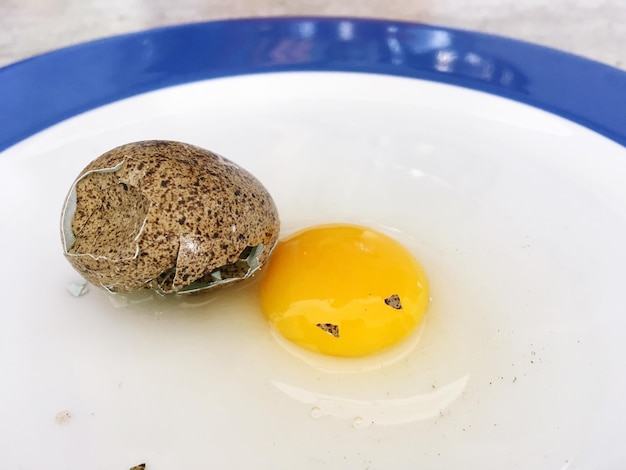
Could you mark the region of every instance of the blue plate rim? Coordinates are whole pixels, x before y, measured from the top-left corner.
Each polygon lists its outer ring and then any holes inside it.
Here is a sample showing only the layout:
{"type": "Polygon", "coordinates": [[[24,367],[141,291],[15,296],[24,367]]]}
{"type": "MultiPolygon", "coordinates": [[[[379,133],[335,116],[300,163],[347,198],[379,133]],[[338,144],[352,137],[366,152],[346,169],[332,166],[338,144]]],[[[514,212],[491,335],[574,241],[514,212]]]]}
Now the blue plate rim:
{"type": "Polygon", "coordinates": [[[259,73],[301,71],[330,71],[370,73],[429,80],[481,91],[530,105],[576,122],[626,147],[626,72],[579,56],[531,43],[478,32],[404,21],[341,17],[262,17],[200,22],[158,28],[100,39],[52,51],[0,68],[0,152],[48,127],[78,114],[121,99],[162,88],[207,79],[259,73]]]}

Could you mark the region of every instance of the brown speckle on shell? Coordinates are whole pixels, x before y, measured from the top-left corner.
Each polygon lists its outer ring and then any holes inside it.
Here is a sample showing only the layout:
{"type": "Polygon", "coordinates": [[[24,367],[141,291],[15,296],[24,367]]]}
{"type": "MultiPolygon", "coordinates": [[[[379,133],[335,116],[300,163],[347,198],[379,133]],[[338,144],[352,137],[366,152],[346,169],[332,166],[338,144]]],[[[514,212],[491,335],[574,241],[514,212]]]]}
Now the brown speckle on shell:
{"type": "Polygon", "coordinates": [[[62,216],[62,232],[66,258],[88,281],[112,291],[125,292],[143,288],[153,288],[166,293],[204,287],[198,280],[213,280],[210,284],[217,284],[211,274],[222,268],[225,277],[235,272],[238,277],[244,270],[243,261],[247,259],[251,249],[256,249],[253,264],[262,266],[276,242],[279,230],[279,217],[272,198],[260,182],[244,169],[216,154],[193,145],[170,141],[146,141],[123,145],[104,154],[89,164],[80,174],[69,193],[62,216]],[[252,197],[241,198],[242,193],[252,197]]]}
{"type": "Polygon", "coordinates": [[[395,309],[400,310],[402,309],[402,307],[399,295],[396,294],[392,294],[392,295],[385,299],[384,300],[385,304],[395,309]]]}
{"type": "Polygon", "coordinates": [[[316,326],[325,332],[336,338],[339,338],[340,336],[339,330],[339,326],[335,324],[327,323],[317,323],[316,326]]]}

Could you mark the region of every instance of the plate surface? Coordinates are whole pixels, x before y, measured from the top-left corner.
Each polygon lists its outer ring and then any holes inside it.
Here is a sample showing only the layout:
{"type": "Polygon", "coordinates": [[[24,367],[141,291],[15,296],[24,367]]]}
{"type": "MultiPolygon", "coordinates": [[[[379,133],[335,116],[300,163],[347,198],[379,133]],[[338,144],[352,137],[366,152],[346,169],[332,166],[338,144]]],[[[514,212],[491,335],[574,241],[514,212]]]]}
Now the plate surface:
{"type": "Polygon", "coordinates": [[[0,184],[5,294],[0,321],[1,416],[0,464],[7,468],[125,468],[145,461],[150,469],[226,467],[244,468],[444,468],[619,468],[626,460],[620,437],[626,408],[623,284],[626,259],[626,148],[626,120],[618,120],[626,74],[558,52],[498,38],[425,26],[349,20],[288,19],[226,22],[166,29],[92,43],[42,56],[0,71],[0,119],[3,124],[0,184]],[[400,239],[423,264],[431,280],[432,300],[425,325],[414,342],[381,358],[348,362],[297,355],[275,338],[256,305],[255,282],[214,295],[159,300],[150,295],[112,297],[94,288],[76,298],[67,287],[81,280],[62,257],[58,223],[62,202],[73,179],[90,160],[120,143],[155,138],[183,140],[217,151],[252,171],[274,195],[286,234],[312,224],[345,221],[369,225],[400,239]]]}

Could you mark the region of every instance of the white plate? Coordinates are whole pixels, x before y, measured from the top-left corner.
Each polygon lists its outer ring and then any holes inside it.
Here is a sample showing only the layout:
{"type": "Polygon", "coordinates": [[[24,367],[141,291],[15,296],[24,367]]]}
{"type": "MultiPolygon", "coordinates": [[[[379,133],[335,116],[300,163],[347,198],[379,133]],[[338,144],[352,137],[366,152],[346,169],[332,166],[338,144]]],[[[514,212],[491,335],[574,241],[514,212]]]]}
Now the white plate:
{"type": "Polygon", "coordinates": [[[79,468],[125,469],[145,461],[149,470],[188,468],[618,468],[626,461],[620,430],[626,416],[624,269],[626,262],[626,148],[571,121],[510,100],[441,83],[398,77],[332,72],[295,72],[207,80],[154,91],[100,107],[55,125],[3,151],[0,178],[4,297],[0,319],[0,423],[0,469],[79,468]],[[254,283],[212,295],[172,300],[145,296],[113,297],[93,287],[83,297],[71,296],[67,286],[81,280],[62,256],[58,224],[62,202],[75,176],[92,158],[121,143],[152,138],[182,140],[219,152],[254,173],[273,194],[281,215],[284,234],[319,222],[346,221],[369,225],[400,239],[423,264],[431,280],[432,300],[418,343],[395,356],[349,363],[328,359],[314,361],[294,355],[275,338],[256,304],[254,283]]]}

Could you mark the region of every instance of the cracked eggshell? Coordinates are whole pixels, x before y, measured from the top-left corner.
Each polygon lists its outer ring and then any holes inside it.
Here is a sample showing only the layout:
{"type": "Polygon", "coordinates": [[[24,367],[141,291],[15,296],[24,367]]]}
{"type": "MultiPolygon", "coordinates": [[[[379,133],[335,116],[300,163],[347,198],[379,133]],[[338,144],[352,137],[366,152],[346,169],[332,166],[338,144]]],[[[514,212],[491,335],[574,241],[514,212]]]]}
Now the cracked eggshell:
{"type": "Polygon", "coordinates": [[[276,207],[269,193],[255,177],[229,160],[202,148],[174,141],[143,141],[120,146],[95,159],[83,170],[72,185],[64,205],[61,220],[61,231],[64,253],[74,268],[90,282],[113,292],[126,292],[149,287],[165,293],[199,290],[247,278],[265,262],[277,241],[279,230],[279,219],[276,207]]]}

